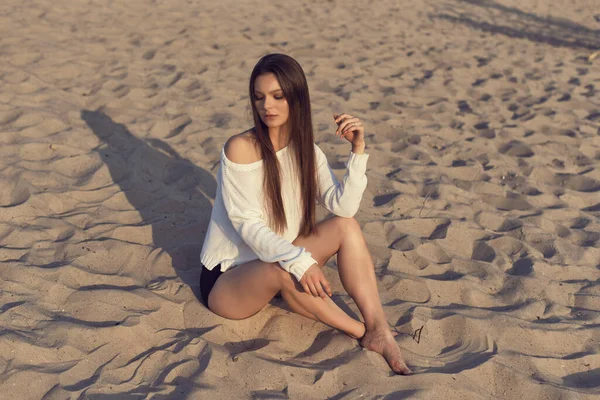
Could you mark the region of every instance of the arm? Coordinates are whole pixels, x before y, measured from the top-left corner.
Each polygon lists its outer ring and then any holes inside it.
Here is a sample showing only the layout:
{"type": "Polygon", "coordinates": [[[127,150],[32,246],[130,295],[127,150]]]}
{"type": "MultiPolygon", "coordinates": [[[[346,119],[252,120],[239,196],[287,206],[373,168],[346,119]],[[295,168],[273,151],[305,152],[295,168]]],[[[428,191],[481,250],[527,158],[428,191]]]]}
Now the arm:
{"type": "Polygon", "coordinates": [[[229,140],[224,149],[221,156],[222,192],[225,207],[230,220],[234,228],[247,245],[252,249],[259,259],[265,262],[278,262],[282,268],[292,274],[300,281],[306,270],[317,262],[312,258],[311,253],[300,247],[295,246],[271,230],[266,223],[267,217],[264,213],[263,200],[262,163],[252,144],[245,138],[238,136],[229,140]]]}
{"type": "Polygon", "coordinates": [[[364,153],[364,144],[362,155],[351,151],[347,164],[347,170],[341,182],[338,182],[333,172],[330,167],[325,155],[319,147],[315,144],[315,149],[317,165],[318,182],[321,196],[319,200],[329,212],[342,217],[353,217],[358,210],[365,189],[367,184],[366,170],[366,166],[369,155],[364,153]]]}

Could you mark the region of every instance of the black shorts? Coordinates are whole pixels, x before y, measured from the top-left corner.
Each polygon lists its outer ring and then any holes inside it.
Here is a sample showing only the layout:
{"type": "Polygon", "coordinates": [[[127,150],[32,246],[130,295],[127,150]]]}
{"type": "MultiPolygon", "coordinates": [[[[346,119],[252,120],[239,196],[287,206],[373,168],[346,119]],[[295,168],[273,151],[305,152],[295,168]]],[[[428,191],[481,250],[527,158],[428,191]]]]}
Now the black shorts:
{"type": "Polygon", "coordinates": [[[200,278],[200,288],[201,296],[204,304],[208,309],[208,298],[211,291],[220,275],[223,273],[220,268],[220,264],[216,266],[211,270],[209,270],[202,264],[202,272],[200,278]]]}

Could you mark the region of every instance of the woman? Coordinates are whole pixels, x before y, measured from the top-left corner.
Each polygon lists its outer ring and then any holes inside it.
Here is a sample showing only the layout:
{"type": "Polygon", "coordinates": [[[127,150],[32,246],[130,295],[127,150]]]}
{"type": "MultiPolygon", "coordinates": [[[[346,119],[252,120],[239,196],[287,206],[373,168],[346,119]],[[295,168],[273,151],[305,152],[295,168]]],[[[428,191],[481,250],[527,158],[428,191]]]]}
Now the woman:
{"type": "Polygon", "coordinates": [[[302,68],[293,58],[282,54],[270,54],[260,59],[251,74],[249,86],[255,128],[229,138],[222,151],[217,193],[202,253],[201,293],[206,306],[219,316],[231,319],[244,319],[258,312],[279,292],[294,312],[334,327],[359,340],[362,347],[381,353],[395,372],[401,374],[410,374],[388,325],[379,298],[373,264],[359,225],[352,217],[358,209],[367,181],[365,173],[368,156],[365,152],[364,127],[359,119],[347,114],[333,116],[337,126],[336,135],[347,140],[352,146],[346,175],[341,183],[337,182],[322,151],[314,143],[308,86],[302,68]],[[356,303],[364,319],[364,323],[351,318],[330,299],[332,292],[321,268],[336,253],[341,283],[356,303]],[[316,223],[316,201],[320,201],[335,217],[316,223]]]}

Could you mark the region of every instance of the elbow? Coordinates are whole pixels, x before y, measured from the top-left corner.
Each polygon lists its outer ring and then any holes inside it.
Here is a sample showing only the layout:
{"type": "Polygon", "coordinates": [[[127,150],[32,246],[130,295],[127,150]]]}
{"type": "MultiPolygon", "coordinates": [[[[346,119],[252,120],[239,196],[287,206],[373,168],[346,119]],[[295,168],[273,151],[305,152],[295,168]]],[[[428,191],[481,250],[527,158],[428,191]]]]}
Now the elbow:
{"type": "Polygon", "coordinates": [[[360,207],[357,206],[353,207],[341,207],[334,211],[334,214],[340,217],[347,218],[353,218],[356,214],[359,208],[360,207]]]}
{"type": "Polygon", "coordinates": [[[332,213],[337,216],[347,218],[353,218],[358,211],[360,204],[355,202],[346,202],[342,201],[340,202],[330,202],[324,204],[327,209],[332,213]]]}

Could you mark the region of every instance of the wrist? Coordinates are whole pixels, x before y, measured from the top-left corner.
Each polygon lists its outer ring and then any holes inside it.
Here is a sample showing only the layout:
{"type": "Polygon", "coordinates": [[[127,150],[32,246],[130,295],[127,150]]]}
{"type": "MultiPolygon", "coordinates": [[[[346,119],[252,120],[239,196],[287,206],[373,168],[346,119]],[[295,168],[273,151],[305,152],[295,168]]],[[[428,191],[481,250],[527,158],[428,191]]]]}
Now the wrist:
{"type": "Polygon", "coordinates": [[[365,150],[366,145],[364,141],[357,143],[352,143],[352,152],[356,154],[363,154],[365,150]]]}

